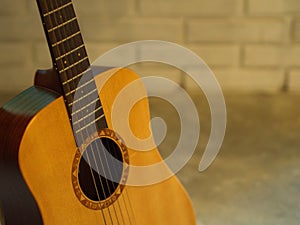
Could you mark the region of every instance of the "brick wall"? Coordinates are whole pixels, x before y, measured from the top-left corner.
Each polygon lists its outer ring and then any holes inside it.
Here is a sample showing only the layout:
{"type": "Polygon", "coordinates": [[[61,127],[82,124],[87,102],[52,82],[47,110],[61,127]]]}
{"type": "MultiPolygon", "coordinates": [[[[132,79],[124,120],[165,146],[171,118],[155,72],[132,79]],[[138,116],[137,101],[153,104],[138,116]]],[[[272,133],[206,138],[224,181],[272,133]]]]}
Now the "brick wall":
{"type": "MultiPolygon", "coordinates": [[[[170,0],[74,0],[74,2],[89,53],[92,60],[107,50],[120,44],[132,41],[147,39],[159,39],[178,43],[194,51],[205,60],[215,73],[223,89],[255,91],[280,91],[283,86],[293,91],[300,91],[300,0],[188,0],[184,1],[170,0]]],[[[21,90],[31,85],[35,69],[51,67],[50,58],[40,22],[35,0],[0,0],[0,91],[6,91],[21,90]]],[[[139,68],[142,74],[152,74],[153,70],[172,78],[179,82],[183,82],[189,87],[193,86],[188,80],[184,80],[180,72],[164,67],[152,65],[146,69],[141,66],[139,68]]]]}

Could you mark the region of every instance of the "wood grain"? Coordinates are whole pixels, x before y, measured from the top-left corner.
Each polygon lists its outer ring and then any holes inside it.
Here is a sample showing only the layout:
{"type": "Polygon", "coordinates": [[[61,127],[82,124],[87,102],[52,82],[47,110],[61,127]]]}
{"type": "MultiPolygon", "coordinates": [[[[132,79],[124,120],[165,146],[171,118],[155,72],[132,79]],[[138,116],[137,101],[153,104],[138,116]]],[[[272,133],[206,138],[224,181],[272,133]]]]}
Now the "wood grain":
{"type": "MultiPolygon", "coordinates": [[[[102,211],[94,211],[87,208],[80,203],[74,194],[71,181],[71,171],[72,163],[76,150],[76,146],[62,96],[36,114],[29,123],[21,141],[19,153],[19,163],[23,176],[39,207],[45,225],[61,224],[59,225],[93,224],[130,224],[147,225],[152,224],[177,225],[195,225],[195,219],[190,200],[175,176],[165,181],[154,185],[141,187],[126,186],[121,196],[112,206],[102,211]]],[[[112,76],[100,91],[100,96],[104,109],[109,127],[112,125],[111,116],[112,106],[117,93],[131,81],[138,79],[137,75],[128,70],[120,70],[112,76]]],[[[150,135],[149,123],[148,99],[143,99],[137,103],[131,111],[129,123],[134,133],[141,137],[146,137],[150,135]]],[[[140,152],[130,149],[130,162],[135,165],[148,165],[152,163],[162,161],[157,149],[145,152],[140,152]]],[[[99,88],[102,76],[98,76],[97,83],[99,88]]]]}
{"type": "Polygon", "coordinates": [[[56,97],[54,94],[35,87],[32,87],[17,96],[0,109],[0,178],[1,182],[0,189],[0,202],[5,218],[5,225],[32,224],[42,224],[42,219],[37,205],[22,176],[18,161],[19,159],[19,148],[24,134],[30,122],[38,111],[46,106],[49,102],[53,101],[56,97]]]}

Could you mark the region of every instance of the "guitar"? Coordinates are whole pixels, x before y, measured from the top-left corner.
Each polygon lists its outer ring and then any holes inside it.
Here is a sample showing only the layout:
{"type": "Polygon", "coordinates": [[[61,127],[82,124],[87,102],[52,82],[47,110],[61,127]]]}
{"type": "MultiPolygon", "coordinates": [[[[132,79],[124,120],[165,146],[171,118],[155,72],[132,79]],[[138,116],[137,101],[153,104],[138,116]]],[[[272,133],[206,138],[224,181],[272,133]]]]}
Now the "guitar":
{"type": "MultiPolygon", "coordinates": [[[[37,0],[54,67],[49,70],[40,70],[36,73],[34,85],[11,100],[0,109],[0,203],[4,216],[4,225],[107,225],[191,225],[195,224],[195,218],[191,203],[185,191],[175,176],[158,183],[141,186],[129,185],[132,173],[128,165],[145,166],[163,161],[156,147],[149,151],[139,151],[127,147],[117,130],[113,130],[112,106],[119,92],[128,84],[137,81],[137,88],[131,91],[137,95],[147,93],[137,75],[132,70],[104,68],[101,74],[94,78],[89,61],[71,0],[37,0]]],[[[135,135],[142,140],[152,135],[149,126],[150,119],[148,101],[146,98],[136,103],[130,113],[129,120],[130,128],[135,135]]],[[[156,173],[170,173],[166,165],[156,173]]],[[[117,120],[122,120],[124,115],[121,111],[117,120]]]]}

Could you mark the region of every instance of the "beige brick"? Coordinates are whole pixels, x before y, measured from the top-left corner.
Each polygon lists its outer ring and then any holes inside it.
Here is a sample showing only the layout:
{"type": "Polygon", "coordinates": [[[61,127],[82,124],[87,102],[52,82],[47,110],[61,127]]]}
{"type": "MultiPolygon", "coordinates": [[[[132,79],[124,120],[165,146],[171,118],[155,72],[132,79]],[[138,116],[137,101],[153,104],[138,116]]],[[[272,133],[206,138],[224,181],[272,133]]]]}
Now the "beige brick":
{"type": "Polygon", "coordinates": [[[0,32],[0,40],[22,40],[27,41],[40,40],[44,40],[44,35],[42,25],[40,21],[39,17],[34,16],[18,17],[0,16],[0,25],[2,32],[0,32]]]}
{"type": "Polygon", "coordinates": [[[185,55],[190,53],[190,51],[185,48],[184,48],[179,45],[175,45],[171,43],[161,42],[144,42],[146,43],[140,46],[139,47],[139,60],[145,60],[145,59],[157,62],[168,63],[168,64],[180,67],[188,66],[192,63],[190,59],[185,56],[185,55]]]}
{"type": "Polygon", "coordinates": [[[139,55],[155,60],[160,59],[164,59],[167,61],[172,61],[175,65],[184,67],[193,64],[192,60],[183,54],[186,54],[191,56],[195,53],[203,60],[209,65],[222,66],[226,66],[237,65],[239,60],[239,47],[236,45],[190,45],[186,46],[168,45],[151,45],[151,43],[146,43],[148,44],[143,45],[139,51],[139,55]]]}
{"type": "Polygon", "coordinates": [[[40,19],[39,15],[39,11],[38,8],[37,1],[26,0],[26,6],[27,12],[28,12],[32,14],[37,15],[40,19]]]}
{"type": "Polygon", "coordinates": [[[275,69],[276,70],[265,70],[255,69],[251,70],[241,69],[233,69],[235,70],[221,71],[215,71],[217,78],[221,85],[224,90],[236,90],[250,92],[276,92],[281,90],[284,80],[284,71],[275,69]]]}
{"type": "Polygon", "coordinates": [[[178,84],[182,83],[181,82],[182,76],[182,71],[176,68],[171,66],[158,63],[144,62],[130,66],[129,68],[136,72],[140,77],[147,77],[151,76],[168,79],[178,84]]]}
{"type": "Polygon", "coordinates": [[[211,44],[207,44],[205,45],[188,45],[192,51],[193,51],[200,57],[210,66],[234,66],[238,65],[240,56],[240,48],[238,45],[232,44],[216,44],[218,45],[211,44]]]}
{"type": "Polygon", "coordinates": [[[92,62],[96,60],[98,58],[102,56],[102,54],[103,54],[110,50],[116,48],[114,47],[120,46],[116,43],[112,43],[92,42],[86,42],[86,47],[90,61],[92,62]]]}
{"type": "MultiPolygon", "coordinates": [[[[212,69],[212,70],[216,77],[223,91],[230,91],[253,92],[275,92],[279,91],[282,87],[284,79],[284,71],[275,69],[274,70],[270,69],[260,70],[262,69],[212,69]]],[[[195,89],[197,86],[193,83],[189,82],[186,86],[190,89],[195,89]]],[[[193,68],[189,68],[188,71],[193,71],[193,68]]],[[[201,72],[195,71],[193,72],[197,73],[201,74],[201,72]]]]}
{"type": "Polygon", "coordinates": [[[23,66],[31,62],[32,60],[32,56],[31,45],[25,42],[0,42],[0,52],[2,53],[0,56],[0,65],[3,66],[12,67],[19,66],[23,66]]]}
{"type": "Polygon", "coordinates": [[[292,13],[296,13],[300,12],[300,1],[298,0],[252,0],[248,0],[248,12],[252,14],[258,14],[262,15],[269,14],[275,14],[292,13]]]}
{"type": "Polygon", "coordinates": [[[239,11],[241,0],[189,0],[185,1],[175,0],[150,0],[152,1],[146,0],[141,0],[139,3],[139,11],[142,15],[161,16],[197,16],[202,15],[200,16],[213,15],[230,15],[235,14],[239,11]]]}
{"type": "Polygon", "coordinates": [[[52,63],[50,53],[50,51],[46,42],[47,41],[43,41],[43,42],[34,43],[33,46],[33,51],[34,59],[33,63],[39,68],[44,69],[50,68],[52,67],[52,63]]]}
{"type": "Polygon", "coordinates": [[[83,16],[90,16],[92,15],[96,17],[104,18],[108,18],[112,19],[116,17],[126,16],[129,9],[129,1],[127,0],[118,0],[110,1],[92,0],[85,1],[77,0],[73,0],[74,7],[79,17],[83,16]]]}
{"type": "Polygon", "coordinates": [[[19,92],[33,85],[33,81],[35,72],[35,69],[32,67],[0,67],[0,72],[1,76],[0,83],[0,88],[1,92],[10,92],[14,91],[15,92],[19,92]]]}
{"type": "Polygon", "coordinates": [[[159,42],[151,43],[146,42],[145,44],[140,47],[139,52],[140,59],[150,59],[155,61],[159,61],[171,63],[176,66],[183,67],[191,66],[198,63],[202,60],[211,66],[213,65],[218,66],[226,66],[237,65],[239,60],[239,47],[236,45],[191,45],[185,46],[175,45],[171,43],[165,44],[163,41],[160,45],[159,42]],[[199,59],[193,60],[194,54],[198,55],[199,59]]]}
{"type": "Polygon", "coordinates": [[[294,37],[293,38],[298,42],[300,42],[300,18],[297,18],[294,23],[293,30],[292,32],[294,37]]]}
{"type": "Polygon", "coordinates": [[[182,20],[178,19],[166,19],[144,18],[126,18],[115,21],[108,21],[104,22],[100,19],[90,18],[85,18],[81,20],[81,26],[83,34],[87,41],[102,41],[113,42],[117,41],[124,42],[140,40],[147,39],[159,39],[178,42],[182,40],[183,33],[182,28],[182,20]]]}
{"type": "Polygon", "coordinates": [[[299,58],[300,54],[300,45],[285,46],[269,45],[248,45],[245,49],[245,65],[248,66],[271,66],[275,67],[296,66],[300,66],[300,62],[299,58]]]}
{"type": "Polygon", "coordinates": [[[14,15],[18,14],[18,15],[22,14],[23,15],[26,11],[26,1],[22,0],[1,0],[0,15],[14,15]]]}
{"type": "Polygon", "coordinates": [[[134,16],[132,15],[137,15],[137,11],[138,11],[137,7],[137,3],[136,0],[128,0],[128,15],[134,16]]]}
{"type": "Polygon", "coordinates": [[[294,69],[290,71],[289,78],[289,90],[295,92],[300,92],[300,69],[294,69]]]}
{"type": "Polygon", "coordinates": [[[12,99],[18,94],[18,92],[14,91],[5,92],[0,90],[0,107],[1,107],[11,100],[12,99]]]}
{"type": "Polygon", "coordinates": [[[89,42],[86,45],[89,56],[91,63],[95,66],[101,66],[118,67],[123,66],[127,61],[131,59],[135,62],[137,58],[136,53],[136,48],[125,49],[123,48],[118,48],[120,45],[113,43],[89,42]],[[99,58],[101,61],[101,65],[99,65],[99,58]]]}
{"type": "Polygon", "coordinates": [[[187,40],[193,42],[269,42],[276,43],[282,41],[284,33],[284,22],[279,19],[264,19],[257,18],[253,19],[198,19],[192,20],[188,23],[187,27],[188,31],[187,36],[187,40]]]}

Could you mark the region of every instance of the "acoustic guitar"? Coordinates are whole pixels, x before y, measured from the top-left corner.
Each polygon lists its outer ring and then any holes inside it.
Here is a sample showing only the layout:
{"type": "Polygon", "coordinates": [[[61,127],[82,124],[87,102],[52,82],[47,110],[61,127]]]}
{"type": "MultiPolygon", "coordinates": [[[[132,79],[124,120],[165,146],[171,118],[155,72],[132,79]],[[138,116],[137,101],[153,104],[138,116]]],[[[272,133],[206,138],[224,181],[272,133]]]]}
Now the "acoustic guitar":
{"type": "MultiPolygon", "coordinates": [[[[120,112],[118,118],[112,118],[112,107],[119,92],[130,83],[137,81],[137,86],[131,91],[134,95],[145,94],[145,88],[135,73],[128,69],[119,69],[103,68],[103,72],[95,77],[92,71],[71,0],[37,0],[53,63],[53,69],[37,71],[34,85],[11,100],[0,109],[0,203],[4,217],[3,225],[145,225],[195,225],[195,217],[191,203],[185,191],[174,175],[162,182],[140,186],[130,185],[131,173],[130,166],[147,166],[163,161],[156,147],[147,151],[139,151],[126,146],[126,140],[118,135],[118,130],[113,130],[113,119],[122,120],[126,118],[124,113],[120,112]]],[[[150,117],[147,97],[135,104],[130,113],[128,123],[133,134],[141,140],[151,137],[149,126],[150,117]]],[[[156,175],[168,173],[169,169],[165,166],[156,171],[156,175]]],[[[140,180],[145,179],[141,173],[140,180]]]]}

